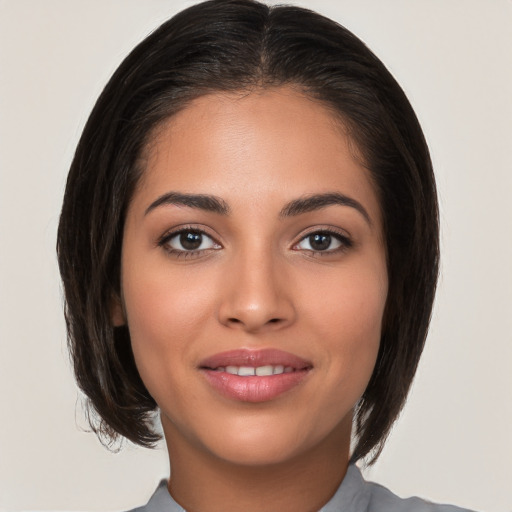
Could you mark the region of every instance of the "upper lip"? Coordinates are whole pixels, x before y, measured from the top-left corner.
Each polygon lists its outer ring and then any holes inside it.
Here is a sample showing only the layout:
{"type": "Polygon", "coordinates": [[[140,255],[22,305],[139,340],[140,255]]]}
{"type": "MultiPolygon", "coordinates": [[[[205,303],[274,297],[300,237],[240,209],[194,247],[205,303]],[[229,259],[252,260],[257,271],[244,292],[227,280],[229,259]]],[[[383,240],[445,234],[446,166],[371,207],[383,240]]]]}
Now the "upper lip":
{"type": "Polygon", "coordinates": [[[232,366],[260,367],[270,365],[281,365],[287,367],[291,367],[296,370],[307,369],[312,367],[311,362],[291,353],[276,349],[266,348],[268,349],[240,349],[223,352],[213,355],[201,361],[198,367],[213,369],[221,367],[232,366]]]}

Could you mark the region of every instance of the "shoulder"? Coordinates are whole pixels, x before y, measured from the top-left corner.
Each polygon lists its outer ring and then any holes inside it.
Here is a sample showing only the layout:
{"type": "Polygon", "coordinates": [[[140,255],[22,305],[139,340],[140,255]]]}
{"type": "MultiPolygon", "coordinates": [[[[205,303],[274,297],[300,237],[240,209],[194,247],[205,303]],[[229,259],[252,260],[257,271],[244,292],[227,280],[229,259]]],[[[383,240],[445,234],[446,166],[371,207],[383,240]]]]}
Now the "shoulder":
{"type": "Polygon", "coordinates": [[[367,485],[370,498],[368,512],[383,512],[385,511],[404,512],[472,512],[468,510],[450,505],[438,504],[416,497],[412,497],[404,499],[399,497],[386,488],[378,484],[368,482],[367,485]]]}
{"type": "Polygon", "coordinates": [[[350,466],[347,478],[354,483],[354,488],[357,488],[362,500],[367,502],[366,512],[471,512],[469,510],[450,505],[438,504],[416,497],[406,498],[401,498],[380,484],[365,481],[359,470],[356,466],[350,466]]]}
{"type": "MultiPolygon", "coordinates": [[[[401,498],[380,484],[365,481],[359,469],[354,465],[350,465],[343,481],[335,494],[331,499],[319,512],[338,512],[342,510],[346,512],[473,512],[469,510],[450,505],[435,504],[426,500],[417,497],[401,498]]],[[[167,490],[167,482],[163,479],[146,505],[127,512],[185,512],[185,510],[174,501],[167,490]]]]}
{"type": "Polygon", "coordinates": [[[126,512],[185,512],[183,508],[178,505],[171,497],[167,489],[167,481],[162,479],[152,496],[147,504],[126,512]]]}

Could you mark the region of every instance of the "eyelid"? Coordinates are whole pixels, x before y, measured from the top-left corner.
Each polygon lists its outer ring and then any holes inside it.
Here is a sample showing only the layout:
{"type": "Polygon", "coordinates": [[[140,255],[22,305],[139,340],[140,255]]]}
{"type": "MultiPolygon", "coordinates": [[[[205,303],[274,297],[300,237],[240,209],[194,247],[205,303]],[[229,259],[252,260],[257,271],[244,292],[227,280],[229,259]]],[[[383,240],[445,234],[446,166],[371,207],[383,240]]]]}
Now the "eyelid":
{"type": "MultiPolygon", "coordinates": [[[[162,248],[169,254],[178,257],[192,257],[209,252],[221,249],[224,246],[218,241],[218,237],[211,234],[209,229],[199,225],[187,224],[174,227],[168,230],[156,240],[156,245],[162,248]],[[175,249],[167,245],[170,240],[179,235],[187,232],[195,232],[205,236],[212,240],[216,247],[211,247],[203,249],[187,250],[175,249]]],[[[297,237],[297,241],[293,243],[292,250],[310,253],[315,256],[322,256],[331,255],[344,252],[352,247],[354,243],[350,234],[345,230],[341,228],[332,226],[322,226],[320,225],[307,228],[297,237]],[[322,234],[329,235],[336,239],[341,245],[333,249],[319,250],[298,248],[298,245],[306,239],[315,234],[322,234]]]]}
{"type": "Polygon", "coordinates": [[[308,252],[315,255],[331,255],[345,251],[353,247],[354,243],[350,234],[346,231],[340,228],[331,226],[315,226],[309,228],[300,234],[297,241],[293,244],[292,249],[299,251],[308,252]],[[319,250],[298,248],[298,245],[306,239],[315,234],[325,234],[333,237],[342,244],[334,249],[328,249],[323,251],[319,250]]]}
{"type": "Polygon", "coordinates": [[[210,233],[204,226],[200,226],[187,224],[187,225],[176,226],[168,230],[161,236],[157,239],[156,244],[157,246],[162,248],[170,255],[178,257],[192,257],[222,248],[222,245],[215,236],[210,233]],[[168,242],[177,236],[183,233],[187,233],[188,232],[195,232],[207,237],[213,242],[216,247],[211,247],[203,249],[187,250],[176,249],[169,246],[168,242]]]}

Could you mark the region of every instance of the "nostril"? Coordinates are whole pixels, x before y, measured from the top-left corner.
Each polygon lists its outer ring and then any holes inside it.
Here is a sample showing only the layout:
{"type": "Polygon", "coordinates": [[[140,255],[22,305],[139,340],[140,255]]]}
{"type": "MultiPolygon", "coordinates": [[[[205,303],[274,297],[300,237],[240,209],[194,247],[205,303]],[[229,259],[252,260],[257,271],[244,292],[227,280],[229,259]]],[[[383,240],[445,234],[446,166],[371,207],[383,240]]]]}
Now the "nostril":
{"type": "MultiPolygon", "coordinates": [[[[230,317],[232,318],[228,318],[227,321],[232,324],[244,324],[243,320],[239,319],[235,317],[230,317]]],[[[281,319],[279,318],[271,318],[265,323],[271,324],[275,324],[281,322],[281,319]]]]}

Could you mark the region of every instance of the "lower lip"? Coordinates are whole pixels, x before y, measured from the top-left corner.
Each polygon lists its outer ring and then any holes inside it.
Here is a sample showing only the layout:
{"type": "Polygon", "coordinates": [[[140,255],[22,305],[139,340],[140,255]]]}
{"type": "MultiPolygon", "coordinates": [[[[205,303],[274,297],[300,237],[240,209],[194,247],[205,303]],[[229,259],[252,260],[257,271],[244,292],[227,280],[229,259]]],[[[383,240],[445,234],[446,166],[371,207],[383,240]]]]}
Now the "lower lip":
{"type": "Polygon", "coordinates": [[[210,385],[222,395],[230,399],[246,402],[259,403],[269,401],[274,399],[298,386],[306,377],[309,372],[308,369],[268,376],[249,376],[243,377],[219,371],[204,369],[202,371],[210,385]]]}

